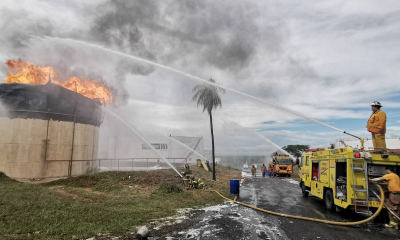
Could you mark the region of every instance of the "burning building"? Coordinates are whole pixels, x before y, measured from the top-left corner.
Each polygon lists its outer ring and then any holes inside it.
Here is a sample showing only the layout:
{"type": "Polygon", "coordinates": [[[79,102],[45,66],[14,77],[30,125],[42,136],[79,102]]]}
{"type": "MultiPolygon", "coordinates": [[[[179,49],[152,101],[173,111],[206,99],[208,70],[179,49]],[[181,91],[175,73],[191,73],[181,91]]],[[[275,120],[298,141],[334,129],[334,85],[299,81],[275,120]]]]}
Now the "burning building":
{"type": "Polygon", "coordinates": [[[36,178],[57,177],[78,175],[86,173],[93,168],[97,168],[92,160],[97,158],[99,134],[99,128],[103,120],[102,104],[113,101],[113,97],[108,88],[93,81],[89,81],[74,77],[67,81],[59,82],[55,73],[51,67],[37,67],[31,63],[19,61],[7,61],[6,66],[17,73],[8,73],[4,84],[0,84],[0,103],[2,107],[0,111],[0,171],[13,178],[36,178]],[[54,78],[49,82],[49,76],[54,78]]]}

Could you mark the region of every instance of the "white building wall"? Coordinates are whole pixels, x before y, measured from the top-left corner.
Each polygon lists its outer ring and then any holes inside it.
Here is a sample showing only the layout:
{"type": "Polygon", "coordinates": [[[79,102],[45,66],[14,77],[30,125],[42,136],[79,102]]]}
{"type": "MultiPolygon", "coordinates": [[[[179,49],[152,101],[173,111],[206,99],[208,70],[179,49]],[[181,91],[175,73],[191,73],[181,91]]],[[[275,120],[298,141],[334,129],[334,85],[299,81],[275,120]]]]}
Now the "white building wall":
{"type": "MultiPolygon", "coordinates": [[[[345,147],[345,145],[345,144],[348,146],[354,148],[358,147],[358,149],[361,145],[359,140],[343,140],[344,144],[343,144],[340,140],[335,142],[335,148],[340,148],[345,147]]],[[[396,138],[394,139],[386,139],[386,144],[387,148],[392,149],[400,149],[400,139],[396,138]]],[[[365,149],[373,149],[373,144],[371,139],[367,139],[366,141],[365,139],[364,145],[365,149]]]]}
{"type": "Polygon", "coordinates": [[[109,137],[108,158],[113,160],[114,156],[114,150],[117,159],[136,158],[160,158],[159,153],[165,158],[175,158],[186,159],[195,163],[197,158],[202,158],[200,155],[204,156],[204,143],[202,137],[174,136],[170,137],[164,136],[145,136],[144,138],[155,147],[158,153],[151,149],[145,141],[139,137],[135,136],[130,136],[129,139],[109,137]],[[181,145],[177,142],[183,143],[181,145]],[[184,143],[187,147],[183,146],[184,143]]]}

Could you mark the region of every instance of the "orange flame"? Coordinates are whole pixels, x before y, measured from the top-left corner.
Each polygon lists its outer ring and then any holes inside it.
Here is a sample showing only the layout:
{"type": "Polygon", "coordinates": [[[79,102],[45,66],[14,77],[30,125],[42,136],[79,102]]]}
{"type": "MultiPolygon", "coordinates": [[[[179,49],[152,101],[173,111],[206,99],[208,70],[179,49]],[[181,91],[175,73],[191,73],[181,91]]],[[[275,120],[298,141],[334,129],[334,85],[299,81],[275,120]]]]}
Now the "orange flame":
{"type": "Polygon", "coordinates": [[[17,73],[12,73],[8,72],[4,83],[13,83],[36,84],[45,84],[49,81],[49,77],[51,78],[51,82],[55,84],[59,85],[72,91],[75,91],[91,99],[98,98],[103,104],[108,103],[112,103],[114,99],[112,94],[109,88],[104,85],[100,83],[96,83],[95,80],[90,81],[85,79],[81,77],[72,77],[67,81],[61,82],[57,81],[57,74],[53,68],[48,66],[37,66],[32,63],[25,61],[19,60],[17,61],[13,60],[9,60],[5,63],[9,70],[17,71],[17,73]]]}

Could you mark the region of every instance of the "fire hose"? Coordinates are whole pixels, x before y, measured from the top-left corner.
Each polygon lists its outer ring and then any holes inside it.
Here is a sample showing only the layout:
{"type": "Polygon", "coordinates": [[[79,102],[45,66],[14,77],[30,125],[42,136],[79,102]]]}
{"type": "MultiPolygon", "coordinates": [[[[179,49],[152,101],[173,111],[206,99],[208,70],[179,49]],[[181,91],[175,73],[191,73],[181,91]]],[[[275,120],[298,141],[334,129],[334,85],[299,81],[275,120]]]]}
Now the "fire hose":
{"type": "Polygon", "coordinates": [[[377,210],[373,215],[366,219],[360,221],[354,222],[339,222],[326,220],[297,216],[286,214],[279,213],[259,208],[256,207],[242,202],[236,201],[237,197],[233,200],[226,197],[222,195],[222,194],[215,190],[213,191],[215,192],[223,198],[234,203],[235,203],[257,210],[266,213],[274,215],[303,220],[317,222],[330,224],[335,225],[350,226],[363,224],[368,222],[372,220],[378,216],[382,209],[384,205],[384,193],[382,188],[378,184],[374,183],[379,188],[381,197],[379,198],[380,200],[380,204],[377,210]]]}
{"type": "MultiPolygon", "coordinates": [[[[400,221],[400,219],[387,205],[385,206],[388,211],[396,218],[400,221]]],[[[375,191],[371,190],[376,196],[380,201],[381,199],[377,193],[375,191]]]]}

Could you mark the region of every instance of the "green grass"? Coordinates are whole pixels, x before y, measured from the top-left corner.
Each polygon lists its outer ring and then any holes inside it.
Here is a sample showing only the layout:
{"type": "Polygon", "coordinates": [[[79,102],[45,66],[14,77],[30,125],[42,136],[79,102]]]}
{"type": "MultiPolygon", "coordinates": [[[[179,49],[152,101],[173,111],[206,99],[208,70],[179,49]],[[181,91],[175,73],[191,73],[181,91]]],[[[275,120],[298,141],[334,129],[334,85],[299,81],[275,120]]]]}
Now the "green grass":
{"type": "MultiPolygon", "coordinates": [[[[90,237],[102,233],[122,234],[128,232],[135,231],[137,226],[145,225],[155,219],[174,215],[179,208],[196,208],[210,204],[222,203],[223,199],[213,192],[202,190],[182,190],[181,179],[171,170],[159,170],[148,172],[111,172],[95,173],[83,176],[65,179],[43,184],[33,184],[17,182],[7,177],[0,171],[0,239],[78,239],[90,237]]],[[[205,181],[206,187],[221,191],[224,195],[229,196],[229,180],[219,180],[215,182],[211,181],[211,174],[198,167],[193,167],[194,174],[205,181]]],[[[239,172],[218,165],[216,173],[223,173],[227,175],[238,174],[239,172]]]]}
{"type": "Polygon", "coordinates": [[[154,194],[163,193],[171,194],[175,193],[178,194],[184,191],[183,190],[181,187],[179,187],[176,185],[168,183],[165,183],[160,186],[159,191],[155,192],[154,193],[154,194]]]}

